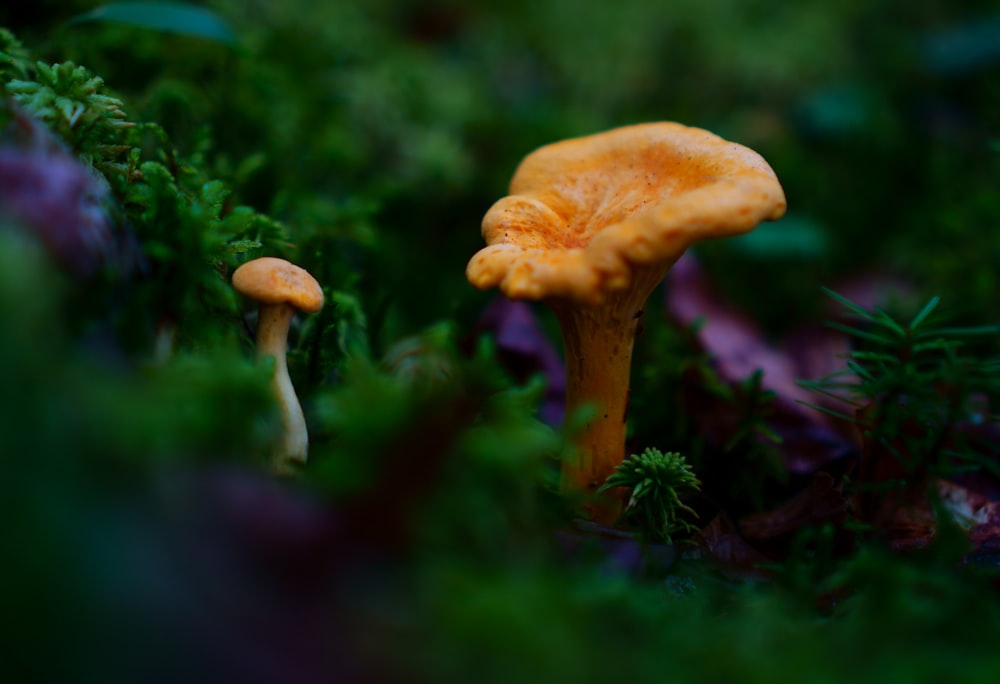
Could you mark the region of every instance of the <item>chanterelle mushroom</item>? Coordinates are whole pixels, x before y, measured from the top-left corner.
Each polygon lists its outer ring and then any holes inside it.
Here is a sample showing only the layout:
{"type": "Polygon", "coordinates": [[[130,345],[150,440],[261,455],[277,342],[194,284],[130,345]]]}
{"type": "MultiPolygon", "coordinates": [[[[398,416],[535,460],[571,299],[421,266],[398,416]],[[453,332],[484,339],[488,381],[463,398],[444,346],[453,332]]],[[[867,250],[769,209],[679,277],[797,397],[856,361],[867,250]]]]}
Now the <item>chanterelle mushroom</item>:
{"type": "MultiPolygon", "coordinates": [[[[577,439],[581,460],[563,464],[563,490],[593,495],[624,457],[625,427],[633,340],[646,299],[684,250],[698,241],[748,232],[762,221],[780,218],[786,209],[785,195],[772,169],[756,152],[707,132],[668,121],[630,126],[545,146],[528,155],[517,168],[510,185],[510,194],[496,202],[483,218],[482,233],[488,245],[471,258],[466,273],[470,283],[481,289],[497,286],[508,298],[543,301],[555,312],[562,330],[567,368],[567,411],[592,403],[599,410],[577,439]]],[[[595,521],[614,522],[621,507],[620,499],[591,499],[583,508],[595,521]]]]}
{"type": "Polygon", "coordinates": [[[233,286],[241,294],[260,303],[256,337],[257,353],[259,358],[273,357],[275,365],[273,383],[279,401],[284,431],[281,446],[275,455],[274,469],[283,474],[290,472],[290,461],[305,463],[307,459],[308,435],[304,415],[289,376],[286,357],[289,326],[296,310],[312,314],[323,307],[324,297],[320,285],[307,271],[285,260],[271,257],[263,257],[248,262],[237,268],[232,277],[233,286]]]}

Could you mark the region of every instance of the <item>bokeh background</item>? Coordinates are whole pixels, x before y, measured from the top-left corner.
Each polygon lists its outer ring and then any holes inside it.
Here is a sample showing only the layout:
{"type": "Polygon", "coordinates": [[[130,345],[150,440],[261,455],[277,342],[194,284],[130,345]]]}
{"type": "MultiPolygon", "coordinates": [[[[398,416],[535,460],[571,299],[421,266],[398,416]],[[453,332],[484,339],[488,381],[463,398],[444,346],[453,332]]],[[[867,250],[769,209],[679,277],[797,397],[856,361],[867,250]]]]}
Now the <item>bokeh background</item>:
{"type": "Polygon", "coordinates": [[[448,2],[208,3],[238,37],[236,47],[97,22],[66,25],[96,3],[40,2],[4,10],[6,23],[31,43],[38,57],[84,64],[127,97],[132,120],[161,122],[180,150],[194,149],[206,129],[218,164],[241,201],[290,225],[300,246],[310,239],[336,241],[365,279],[366,298],[391,293],[393,322],[407,332],[439,317],[466,314],[482,302],[462,284],[462,264],[481,244],[477,229],[483,211],[503,193],[515,165],[526,152],[547,142],[639,121],[672,120],[703,127],[760,151],[778,172],[789,198],[789,217],[754,237],[705,249],[726,292],[775,327],[815,313],[817,286],[869,268],[897,272],[969,311],[984,311],[996,291],[997,209],[993,197],[998,18],[990,3],[802,2],[683,1],[550,2],[533,4],[448,2]]]}

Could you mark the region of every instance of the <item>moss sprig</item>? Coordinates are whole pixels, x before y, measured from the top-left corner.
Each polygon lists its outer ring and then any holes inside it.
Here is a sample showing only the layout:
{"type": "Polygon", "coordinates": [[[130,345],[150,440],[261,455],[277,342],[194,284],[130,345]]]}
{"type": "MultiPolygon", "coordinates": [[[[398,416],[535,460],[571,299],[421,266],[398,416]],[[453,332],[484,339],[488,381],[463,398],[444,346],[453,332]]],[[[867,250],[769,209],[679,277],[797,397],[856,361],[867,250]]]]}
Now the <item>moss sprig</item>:
{"type": "Polygon", "coordinates": [[[648,448],[643,452],[632,456],[619,465],[598,491],[600,493],[616,487],[626,487],[632,491],[622,517],[635,523],[641,531],[652,539],[671,543],[673,535],[696,531],[697,527],[682,517],[684,513],[696,517],[696,512],[681,500],[682,494],[699,491],[700,483],[683,456],[676,452],[662,452],[654,448],[648,448]]]}
{"type": "Polygon", "coordinates": [[[29,77],[31,63],[31,59],[27,50],[13,32],[5,28],[0,27],[0,76],[6,79],[9,73],[15,74],[17,78],[25,79],[29,77]]]}
{"type": "Polygon", "coordinates": [[[103,207],[121,233],[134,238],[140,252],[127,299],[121,298],[121,287],[116,288],[120,309],[115,318],[128,347],[147,348],[152,341],[157,359],[168,355],[176,346],[203,345],[207,335],[241,330],[238,302],[228,284],[228,274],[250,251],[287,255],[292,249],[285,226],[239,201],[220,166],[210,129],[204,128],[186,151],[178,149],[161,123],[129,121],[124,102],[111,92],[101,77],[71,61],[53,64],[32,61],[12,32],[0,32],[0,92],[10,99],[0,112],[37,120],[52,133],[110,189],[103,207]]]}
{"type": "Polygon", "coordinates": [[[124,131],[136,124],[127,120],[122,101],[107,92],[103,79],[71,61],[50,65],[40,61],[33,66],[34,78],[30,80],[15,79],[6,83],[7,94],[31,115],[41,120],[63,140],[76,154],[106,175],[128,173],[129,165],[119,160],[133,147],[125,138],[124,131]]]}

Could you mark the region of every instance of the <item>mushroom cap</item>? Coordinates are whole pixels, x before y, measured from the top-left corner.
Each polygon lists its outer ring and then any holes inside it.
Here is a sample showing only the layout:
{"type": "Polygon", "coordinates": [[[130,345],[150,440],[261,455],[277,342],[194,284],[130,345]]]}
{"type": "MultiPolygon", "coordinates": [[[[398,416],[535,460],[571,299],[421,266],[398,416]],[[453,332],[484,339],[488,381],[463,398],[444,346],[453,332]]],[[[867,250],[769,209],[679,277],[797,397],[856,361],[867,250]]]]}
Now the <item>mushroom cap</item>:
{"type": "Polygon", "coordinates": [[[465,272],[470,283],[483,290],[497,285],[509,299],[569,299],[591,304],[599,304],[610,293],[628,289],[638,270],[647,267],[668,268],[689,246],[702,240],[749,232],[762,221],[780,218],[786,209],[785,194],[772,169],[758,153],[704,130],[666,121],[629,126],[543,146],[525,157],[512,178],[509,195],[496,202],[483,217],[482,234],[488,245],[472,257],[465,272]]]}
{"type": "Polygon", "coordinates": [[[233,287],[241,294],[256,301],[267,304],[286,303],[306,313],[313,313],[323,308],[324,296],[320,285],[306,270],[283,259],[272,257],[263,257],[245,263],[236,269],[232,277],[233,287]]]}

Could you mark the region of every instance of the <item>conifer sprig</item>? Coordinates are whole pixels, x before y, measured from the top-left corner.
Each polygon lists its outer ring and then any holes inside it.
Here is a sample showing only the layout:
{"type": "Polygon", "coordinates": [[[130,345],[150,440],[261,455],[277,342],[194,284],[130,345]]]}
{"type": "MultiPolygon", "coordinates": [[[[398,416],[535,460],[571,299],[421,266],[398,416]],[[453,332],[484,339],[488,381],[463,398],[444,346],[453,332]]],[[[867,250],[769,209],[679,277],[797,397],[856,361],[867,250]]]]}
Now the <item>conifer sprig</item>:
{"type": "Polygon", "coordinates": [[[814,381],[800,381],[800,385],[844,404],[843,410],[816,404],[810,406],[856,425],[866,439],[873,439],[911,469],[926,468],[942,476],[962,463],[997,468],[986,459],[979,458],[957,429],[962,424],[996,420],[981,411],[983,398],[996,397],[1000,391],[1000,359],[983,356],[971,349],[973,340],[1000,334],[1000,326],[952,327],[938,310],[940,299],[934,296],[907,322],[900,322],[881,309],[868,310],[829,289],[823,291],[852,313],[852,323],[828,322],[829,326],[850,335],[856,342],[856,348],[845,356],[843,370],[814,381]]]}

